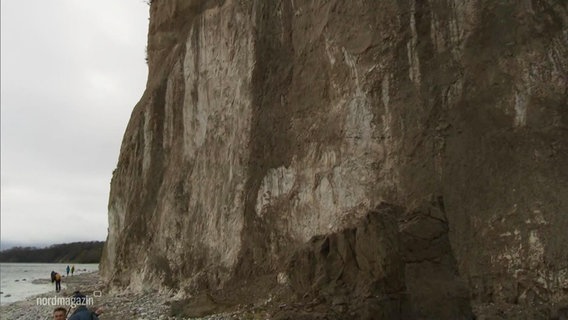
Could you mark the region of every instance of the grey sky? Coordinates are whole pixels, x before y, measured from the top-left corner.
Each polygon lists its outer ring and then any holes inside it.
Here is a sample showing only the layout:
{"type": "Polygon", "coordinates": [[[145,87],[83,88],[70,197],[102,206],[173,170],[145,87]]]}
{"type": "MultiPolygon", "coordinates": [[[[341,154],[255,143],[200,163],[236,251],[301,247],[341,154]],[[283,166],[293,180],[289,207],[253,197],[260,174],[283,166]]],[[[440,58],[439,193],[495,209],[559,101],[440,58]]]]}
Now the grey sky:
{"type": "Polygon", "coordinates": [[[34,245],[89,240],[105,240],[107,230],[107,207],[111,175],[116,165],[123,134],[133,108],[143,93],[147,75],[145,53],[149,8],[143,0],[1,0],[1,239],[3,248],[11,244],[34,245]]]}

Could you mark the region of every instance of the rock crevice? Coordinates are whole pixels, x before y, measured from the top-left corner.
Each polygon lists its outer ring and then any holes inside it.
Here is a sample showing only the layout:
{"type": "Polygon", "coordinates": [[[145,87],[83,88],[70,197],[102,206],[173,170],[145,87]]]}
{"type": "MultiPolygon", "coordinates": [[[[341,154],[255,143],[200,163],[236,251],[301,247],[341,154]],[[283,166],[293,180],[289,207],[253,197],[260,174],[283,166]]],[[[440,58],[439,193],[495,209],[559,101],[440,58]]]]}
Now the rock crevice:
{"type": "MultiPolygon", "coordinates": [[[[568,17],[566,5],[554,0],[522,1],[327,1],[155,0],[151,2],[148,41],[149,74],[146,91],[132,112],[111,184],[109,204],[109,232],[101,265],[102,275],[112,287],[136,290],[160,288],[188,296],[265,276],[275,280],[292,258],[312,249],[309,266],[321,270],[335,266],[355,270],[348,291],[358,293],[359,275],[376,275],[373,262],[391,259],[402,266],[404,277],[394,271],[379,287],[405,290],[408,309],[425,318],[469,316],[470,304],[475,312],[488,312],[487,305],[514,319],[516,310],[544,310],[536,318],[550,316],[568,302],[568,216],[568,91],[568,17]],[[359,247],[357,224],[366,219],[386,234],[366,235],[372,245],[359,247]],[[375,221],[369,215],[386,202],[391,204],[396,217],[375,221]],[[380,249],[391,233],[399,244],[380,249]],[[333,255],[317,258],[326,242],[333,255]],[[439,307],[438,301],[452,301],[452,308],[439,307]]],[[[340,279],[339,274],[323,273],[329,279],[340,279]]],[[[301,280],[316,285],[318,278],[301,280]]]]}

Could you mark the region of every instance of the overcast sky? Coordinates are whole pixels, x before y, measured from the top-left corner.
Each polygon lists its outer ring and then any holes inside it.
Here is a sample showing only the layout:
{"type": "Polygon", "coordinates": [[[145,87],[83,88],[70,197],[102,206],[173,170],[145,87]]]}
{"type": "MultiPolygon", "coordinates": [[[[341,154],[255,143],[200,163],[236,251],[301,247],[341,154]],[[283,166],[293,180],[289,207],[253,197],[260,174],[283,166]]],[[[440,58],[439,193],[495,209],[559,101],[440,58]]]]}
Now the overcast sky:
{"type": "Polygon", "coordinates": [[[1,234],[2,248],[13,245],[46,245],[64,242],[105,239],[108,225],[107,208],[112,172],[116,166],[123,134],[133,108],[143,94],[147,76],[145,53],[149,8],[145,0],[1,0],[1,153],[1,234]]]}

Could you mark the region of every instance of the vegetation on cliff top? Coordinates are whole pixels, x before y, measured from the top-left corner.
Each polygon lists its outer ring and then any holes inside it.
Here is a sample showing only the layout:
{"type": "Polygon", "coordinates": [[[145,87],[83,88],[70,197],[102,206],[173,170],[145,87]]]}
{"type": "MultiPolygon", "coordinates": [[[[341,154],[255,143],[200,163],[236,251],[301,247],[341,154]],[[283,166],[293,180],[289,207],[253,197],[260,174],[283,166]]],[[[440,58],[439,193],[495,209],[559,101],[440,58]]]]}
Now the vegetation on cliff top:
{"type": "Polygon", "coordinates": [[[77,242],[61,244],[55,244],[45,248],[27,247],[16,247],[0,252],[0,262],[32,262],[53,263],[62,262],[85,263],[99,263],[103,248],[104,242],[100,241],[92,241],[90,242],[77,242]]]}

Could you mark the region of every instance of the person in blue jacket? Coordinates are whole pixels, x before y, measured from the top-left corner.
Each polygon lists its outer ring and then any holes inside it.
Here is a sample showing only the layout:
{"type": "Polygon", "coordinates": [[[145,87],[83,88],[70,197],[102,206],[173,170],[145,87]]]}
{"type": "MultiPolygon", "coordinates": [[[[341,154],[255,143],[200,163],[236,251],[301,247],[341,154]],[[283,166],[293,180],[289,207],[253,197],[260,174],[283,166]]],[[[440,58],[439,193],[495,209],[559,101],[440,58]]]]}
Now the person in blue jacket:
{"type": "Polygon", "coordinates": [[[68,319],[69,320],[99,320],[98,316],[102,313],[101,307],[94,312],[90,310],[86,307],[86,296],[82,294],[78,291],[75,291],[73,297],[73,302],[79,306],[76,309],[68,319]]]}

